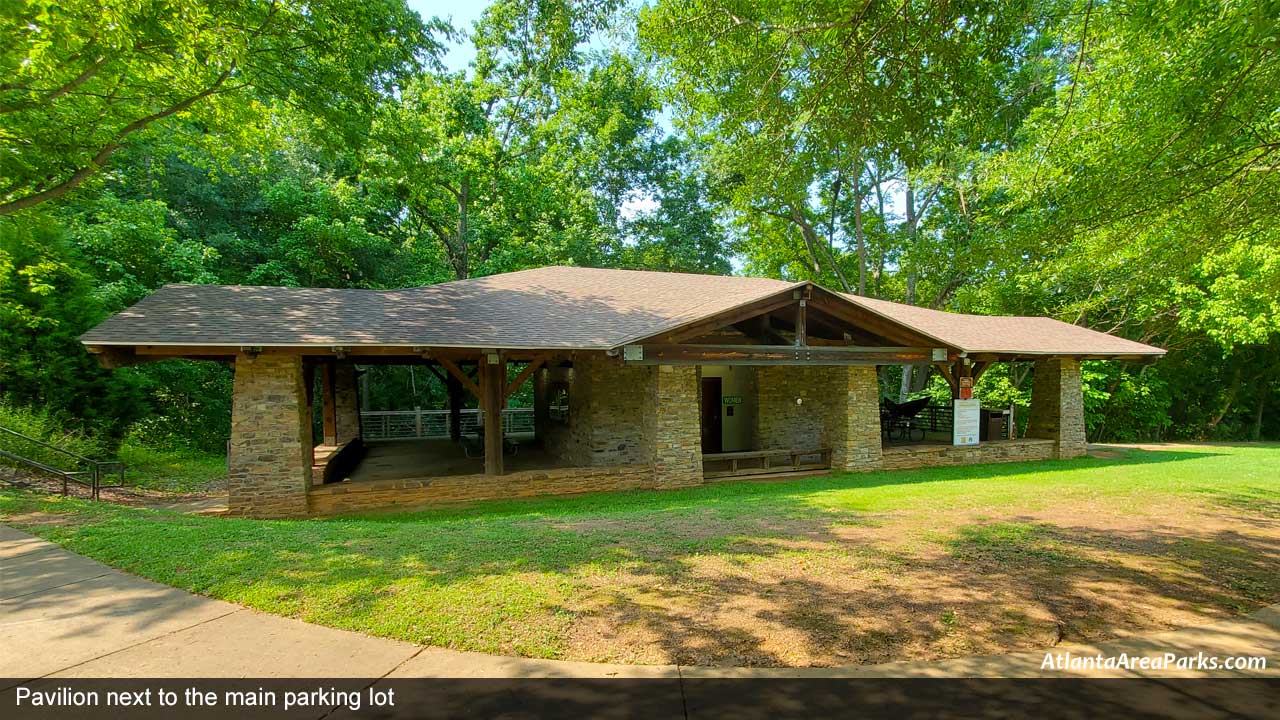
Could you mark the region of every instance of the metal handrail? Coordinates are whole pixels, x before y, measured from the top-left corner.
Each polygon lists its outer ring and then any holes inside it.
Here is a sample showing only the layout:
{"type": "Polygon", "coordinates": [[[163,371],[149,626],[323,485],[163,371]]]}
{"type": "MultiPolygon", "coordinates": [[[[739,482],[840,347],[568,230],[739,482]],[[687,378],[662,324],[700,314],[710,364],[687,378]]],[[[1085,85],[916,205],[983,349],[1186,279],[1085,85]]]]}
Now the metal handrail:
{"type": "Polygon", "coordinates": [[[74,459],[78,462],[88,466],[88,470],[62,470],[33,459],[0,449],[0,456],[13,462],[55,475],[62,479],[62,495],[68,495],[68,482],[73,482],[89,488],[93,500],[100,500],[100,490],[124,487],[124,463],[118,460],[106,461],[95,460],[0,426],[0,432],[10,435],[74,459]],[[103,477],[115,474],[117,485],[102,485],[103,477]],[[89,480],[80,479],[85,475],[89,475],[89,480]]]}
{"type": "Polygon", "coordinates": [[[92,459],[62,448],[17,432],[8,428],[0,427],[0,432],[6,433],[13,436],[73,458],[83,462],[90,463],[99,462],[92,459]]]}

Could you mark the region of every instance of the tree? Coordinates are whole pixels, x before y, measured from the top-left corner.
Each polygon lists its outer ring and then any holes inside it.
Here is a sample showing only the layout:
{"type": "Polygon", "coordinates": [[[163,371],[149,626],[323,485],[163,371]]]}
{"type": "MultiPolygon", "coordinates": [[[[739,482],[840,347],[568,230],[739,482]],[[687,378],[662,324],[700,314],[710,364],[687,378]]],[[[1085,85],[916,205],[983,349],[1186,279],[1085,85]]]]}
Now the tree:
{"type": "Polygon", "coordinates": [[[628,59],[614,53],[589,57],[578,47],[608,19],[612,4],[498,2],[488,8],[473,32],[478,54],[470,73],[420,74],[379,109],[372,136],[374,144],[363,179],[403,202],[408,230],[416,243],[431,244],[448,262],[456,279],[548,262],[598,263],[617,232],[616,208],[627,192],[636,169],[630,165],[653,136],[656,101],[642,73],[628,59]]]}
{"type": "Polygon", "coordinates": [[[364,133],[372,106],[409,72],[433,58],[440,48],[430,33],[447,29],[435,20],[428,27],[399,0],[327,0],[319,5],[289,0],[179,0],[175,2],[26,0],[5,6],[0,44],[0,169],[0,215],[7,215],[65,195],[107,166],[113,155],[141,134],[174,118],[199,124],[208,132],[232,133],[255,122],[265,102],[279,101],[300,109],[327,124],[338,138],[353,143],[364,133]]]}
{"type": "MultiPolygon", "coordinates": [[[[1171,354],[1154,369],[1109,377],[1096,412],[1113,419],[1123,415],[1144,386],[1158,390],[1168,377],[1195,389],[1167,401],[1168,423],[1145,423],[1150,435],[1168,430],[1183,436],[1241,434],[1246,421],[1232,422],[1236,412],[1252,416],[1274,402],[1271,353],[1280,335],[1280,235],[1272,210],[1280,201],[1280,128],[1274,108],[1280,106],[1280,70],[1275,3],[1189,2],[1173,6],[1141,0],[1101,4],[1085,0],[1045,31],[1059,49],[1054,98],[1031,114],[1018,133],[1016,146],[986,156],[980,166],[985,203],[978,222],[1003,238],[1009,252],[1002,267],[1011,283],[1000,290],[997,308],[1047,314],[1168,347],[1171,354]],[[1137,383],[1128,395],[1110,392],[1114,382],[1137,383]]],[[[1123,432],[1114,420],[1107,428],[1123,432]]]]}
{"type": "Polygon", "coordinates": [[[827,3],[752,3],[717,0],[670,0],[642,12],[641,40],[671,68],[671,89],[689,130],[712,141],[713,161],[736,186],[732,206],[752,233],[777,236],[781,223],[790,225],[803,259],[803,275],[830,281],[849,291],[866,289],[866,235],[860,232],[868,189],[866,160],[895,163],[908,212],[902,226],[903,241],[910,247],[936,187],[918,188],[930,165],[945,160],[951,146],[988,142],[1024,111],[1025,96],[1009,101],[1028,84],[1028,57],[1034,58],[1036,17],[1048,4],[1031,2],[1002,4],[998,10],[986,2],[827,3]],[[851,274],[836,240],[840,233],[837,221],[854,220],[854,244],[862,243],[851,274]],[[842,196],[852,201],[851,213],[842,212],[842,196]]]}

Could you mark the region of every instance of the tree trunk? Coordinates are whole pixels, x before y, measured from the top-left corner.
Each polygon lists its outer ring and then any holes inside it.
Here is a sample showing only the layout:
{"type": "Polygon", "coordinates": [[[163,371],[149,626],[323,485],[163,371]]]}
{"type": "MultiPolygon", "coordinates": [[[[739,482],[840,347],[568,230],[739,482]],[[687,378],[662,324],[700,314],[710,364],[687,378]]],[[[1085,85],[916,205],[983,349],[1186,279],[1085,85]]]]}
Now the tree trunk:
{"type": "MultiPolygon", "coordinates": [[[[915,234],[915,200],[908,173],[905,192],[906,227],[907,243],[908,250],[914,246],[915,234]]],[[[902,380],[900,387],[900,402],[905,402],[911,391],[913,370],[914,366],[904,364],[902,380]]],[[[908,270],[905,303],[909,305],[915,305],[915,299],[917,278],[915,272],[908,270]]]]}
{"type": "MultiPolygon", "coordinates": [[[[882,239],[877,256],[877,268],[874,275],[875,283],[875,295],[878,299],[883,296],[882,280],[886,262],[886,242],[882,239]]],[[[885,219],[885,204],[883,188],[884,177],[880,170],[878,162],[876,168],[876,190],[878,213],[883,230],[888,228],[885,219]]]]}
{"type": "Polygon", "coordinates": [[[469,262],[469,224],[470,176],[464,173],[457,198],[458,212],[458,217],[456,245],[459,256],[459,261],[456,267],[458,275],[457,279],[467,279],[470,273],[469,262]]]}
{"type": "Polygon", "coordinates": [[[1254,424],[1251,434],[1251,440],[1256,441],[1261,439],[1265,401],[1268,389],[1267,385],[1263,384],[1260,390],[1256,409],[1255,413],[1254,424]]]}
{"type": "Polygon", "coordinates": [[[814,228],[799,208],[793,205],[789,208],[790,218],[800,229],[804,241],[815,264],[815,271],[820,271],[820,264],[817,258],[817,249],[821,248],[833,271],[845,292],[851,292],[852,288],[833,254],[824,244],[814,228]]]}
{"type": "Polygon", "coordinates": [[[861,183],[862,175],[862,166],[860,156],[857,162],[858,174],[855,178],[854,207],[854,224],[858,261],[858,276],[857,295],[866,297],[867,259],[867,253],[863,223],[862,205],[863,195],[861,183]]]}
{"type": "Polygon", "coordinates": [[[1212,420],[1208,424],[1208,428],[1211,434],[1224,418],[1232,406],[1240,386],[1242,370],[1238,365],[1233,374],[1233,378],[1227,392],[1226,398],[1220,410],[1212,420]]]}

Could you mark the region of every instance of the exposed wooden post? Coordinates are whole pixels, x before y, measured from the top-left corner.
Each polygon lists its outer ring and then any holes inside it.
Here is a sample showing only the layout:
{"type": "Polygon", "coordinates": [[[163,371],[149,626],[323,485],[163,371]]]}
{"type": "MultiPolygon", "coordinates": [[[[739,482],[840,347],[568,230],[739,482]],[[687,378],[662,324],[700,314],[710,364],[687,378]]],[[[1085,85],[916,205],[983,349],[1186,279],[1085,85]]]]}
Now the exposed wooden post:
{"type": "Polygon", "coordinates": [[[964,362],[965,360],[961,359],[954,362],[952,372],[955,382],[952,389],[952,395],[953,399],[960,399],[961,378],[973,378],[973,366],[964,362]]]}
{"type": "Polygon", "coordinates": [[[540,442],[544,440],[547,424],[549,420],[549,378],[550,370],[548,366],[537,370],[533,376],[534,387],[533,391],[534,403],[534,428],[535,440],[540,442]]]}
{"type": "Polygon", "coordinates": [[[495,352],[482,354],[479,365],[484,417],[485,474],[492,475],[503,475],[503,408],[505,404],[506,358],[495,352]],[[494,358],[498,362],[491,362],[494,358]]]}
{"type": "Polygon", "coordinates": [[[448,394],[450,439],[458,443],[461,439],[461,413],[464,394],[461,382],[451,375],[446,375],[446,386],[448,394]]]}
{"type": "MultiPolygon", "coordinates": [[[[301,359],[302,369],[303,390],[304,414],[305,423],[310,431],[309,436],[314,434],[313,425],[314,387],[315,381],[315,366],[301,359]]],[[[310,465],[315,465],[315,443],[313,437],[309,437],[310,445],[307,451],[310,465]]]]}
{"type": "Polygon", "coordinates": [[[807,299],[802,298],[798,301],[795,328],[795,346],[802,346],[807,345],[807,319],[806,315],[807,307],[807,299]]]}
{"type": "Polygon", "coordinates": [[[334,367],[332,363],[326,362],[320,365],[322,404],[323,442],[327,445],[337,445],[337,435],[336,398],[334,376],[334,367]]]}

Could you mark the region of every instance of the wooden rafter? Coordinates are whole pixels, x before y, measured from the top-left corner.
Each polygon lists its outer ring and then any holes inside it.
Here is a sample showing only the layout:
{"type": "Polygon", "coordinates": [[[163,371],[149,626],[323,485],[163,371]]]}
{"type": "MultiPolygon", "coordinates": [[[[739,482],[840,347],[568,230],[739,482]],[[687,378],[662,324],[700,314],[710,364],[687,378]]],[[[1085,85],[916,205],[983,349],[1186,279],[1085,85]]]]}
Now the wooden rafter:
{"type": "Polygon", "coordinates": [[[441,372],[439,368],[436,365],[428,364],[425,366],[443,385],[448,383],[446,374],[441,372]]]}
{"type": "Polygon", "coordinates": [[[665,343],[676,343],[700,336],[721,327],[735,324],[791,305],[798,302],[792,295],[791,289],[779,294],[750,303],[724,313],[692,323],[683,327],[644,339],[644,342],[665,343]]]}
{"type": "Polygon", "coordinates": [[[915,332],[899,324],[852,305],[838,298],[828,297],[824,292],[815,292],[809,300],[809,306],[850,324],[884,338],[890,342],[919,347],[940,347],[938,342],[915,332]]]}

